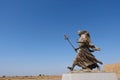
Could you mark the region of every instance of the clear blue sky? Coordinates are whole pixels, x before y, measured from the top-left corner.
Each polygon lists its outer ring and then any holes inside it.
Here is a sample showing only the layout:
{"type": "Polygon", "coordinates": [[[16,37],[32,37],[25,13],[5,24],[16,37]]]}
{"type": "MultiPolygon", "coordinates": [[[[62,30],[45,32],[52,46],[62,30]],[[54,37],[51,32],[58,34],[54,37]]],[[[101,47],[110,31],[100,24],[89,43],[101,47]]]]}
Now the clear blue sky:
{"type": "Polygon", "coordinates": [[[0,0],[0,75],[29,75],[48,74],[55,75],[64,73],[68,71],[66,67],[72,64],[72,62],[76,54],[69,44],[64,39],[63,35],[67,33],[75,47],[77,47],[76,39],[78,38],[77,31],[80,30],[87,30],[90,32],[93,44],[101,48],[101,52],[95,52],[94,55],[105,64],[116,63],[120,62],[120,35],[120,1],[118,0],[0,0]]]}

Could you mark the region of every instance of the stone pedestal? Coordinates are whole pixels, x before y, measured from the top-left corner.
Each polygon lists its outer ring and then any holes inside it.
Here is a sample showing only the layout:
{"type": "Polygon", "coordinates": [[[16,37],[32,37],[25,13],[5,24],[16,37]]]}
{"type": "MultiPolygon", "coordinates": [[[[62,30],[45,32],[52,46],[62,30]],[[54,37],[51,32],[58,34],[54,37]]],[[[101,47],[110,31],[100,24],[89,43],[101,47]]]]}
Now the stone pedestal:
{"type": "Polygon", "coordinates": [[[62,80],[118,80],[116,74],[114,73],[98,72],[94,73],[96,72],[92,73],[94,72],[90,73],[92,72],[83,72],[81,73],[67,73],[62,75],[62,80]]]}

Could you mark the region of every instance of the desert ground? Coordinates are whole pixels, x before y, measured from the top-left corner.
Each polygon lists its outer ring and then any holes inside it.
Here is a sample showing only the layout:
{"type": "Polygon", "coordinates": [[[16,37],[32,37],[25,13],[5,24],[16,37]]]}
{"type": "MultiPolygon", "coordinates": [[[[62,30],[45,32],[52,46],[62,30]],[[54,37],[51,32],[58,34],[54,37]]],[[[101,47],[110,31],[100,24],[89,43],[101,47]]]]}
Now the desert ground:
{"type": "MultiPolygon", "coordinates": [[[[45,75],[41,75],[41,74],[38,76],[12,76],[14,77],[10,76],[11,77],[7,76],[2,76],[1,75],[0,80],[61,80],[62,78],[62,76],[55,76],[45,75]]],[[[109,64],[104,66],[104,71],[107,72],[115,72],[117,74],[118,78],[118,80],[120,80],[120,63],[115,63],[117,64],[109,64]]]]}
{"type": "Polygon", "coordinates": [[[0,77],[0,80],[61,80],[61,76],[20,76],[8,77],[2,76],[4,77],[0,77]]]}
{"type": "MultiPolygon", "coordinates": [[[[15,76],[13,77],[0,77],[0,80],[62,80],[62,76],[15,76]]],[[[120,80],[120,77],[118,77],[118,80],[120,80]]]]}

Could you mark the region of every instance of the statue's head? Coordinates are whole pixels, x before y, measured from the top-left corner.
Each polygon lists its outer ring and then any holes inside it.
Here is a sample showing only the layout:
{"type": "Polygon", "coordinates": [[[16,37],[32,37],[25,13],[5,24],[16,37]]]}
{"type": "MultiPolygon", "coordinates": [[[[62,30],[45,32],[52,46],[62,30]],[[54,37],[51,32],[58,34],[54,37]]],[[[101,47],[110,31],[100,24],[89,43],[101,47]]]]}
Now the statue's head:
{"type": "Polygon", "coordinates": [[[78,34],[80,37],[83,33],[84,34],[89,32],[85,30],[80,31],[79,29],[78,34]]]}

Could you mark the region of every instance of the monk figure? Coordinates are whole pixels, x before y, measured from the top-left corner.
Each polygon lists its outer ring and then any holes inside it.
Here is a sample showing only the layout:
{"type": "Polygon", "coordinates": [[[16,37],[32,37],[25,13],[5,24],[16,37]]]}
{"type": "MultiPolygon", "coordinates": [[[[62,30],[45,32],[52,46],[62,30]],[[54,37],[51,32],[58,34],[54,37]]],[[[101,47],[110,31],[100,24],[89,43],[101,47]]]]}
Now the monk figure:
{"type": "Polygon", "coordinates": [[[84,30],[85,31],[78,31],[78,36],[79,34],[80,38],[77,42],[78,44],[78,48],[76,48],[77,55],[74,61],[73,62],[72,67],[68,67],[68,70],[69,68],[72,72],[73,70],[76,65],[80,67],[84,70],[89,71],[93,70],[94,68],[98,68],[96,69],[100,70],[100,68],[98,64],[99,62],[99,64],[103,64],[101,61],[97,60],[93,54],[92,53],[92,52],[97,51],[101,50],[99,49],[101,48],[98,48],[94,45],[93,45],[91,41],[89,32],[84,30]]]}

